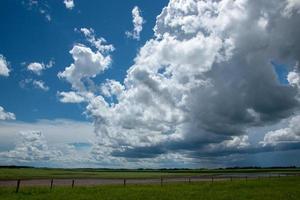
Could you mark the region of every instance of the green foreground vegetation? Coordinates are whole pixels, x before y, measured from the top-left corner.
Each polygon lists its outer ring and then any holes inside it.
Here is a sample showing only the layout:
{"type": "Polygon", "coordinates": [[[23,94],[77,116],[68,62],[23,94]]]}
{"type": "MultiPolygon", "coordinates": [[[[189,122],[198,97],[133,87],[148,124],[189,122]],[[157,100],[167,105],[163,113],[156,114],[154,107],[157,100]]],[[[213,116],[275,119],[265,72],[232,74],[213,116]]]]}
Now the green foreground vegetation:
{"type": "Polygon", "coordinates": [[[231,173],[296,173],[300,173],[300,168],[266,168],[232,169],[211,169],[213,170],[205,169],[192,170],[188,169],[173,169],[151,170],[147,169],[135,170],[130,170],[122,169],[118,170],[114,169],[62,169],[40,168],[0,168],[0,179],[24,179],[47,178],[158,178],[162,176],[165,177],[190,176],[218,174],[231,173]]]}
{"type": "Polygon", "coordinates": [[[77,187],[73,188],[67,187],[55,187],[51,192],[49,188],[43,187],[22,187],[17,195],[14,187],[0,187],[0,199],[3,200],[26,199],[57,199],[70,199],[75,200],[79,199],[120,200],[131,200],[135,199],[148,200],[172,200],[176,199],[181,200],[199,200],[203,199],[208,200],[300,200],[300,177],[286,177],[284,178],[277,178],[254,180],[236,180],[232,182],[228,181],[209,183],[210,182],[194,183],[167,184],[162,186],[158,185],[131,185],[123,186],[119,185],[84,187],[77,187]]]}

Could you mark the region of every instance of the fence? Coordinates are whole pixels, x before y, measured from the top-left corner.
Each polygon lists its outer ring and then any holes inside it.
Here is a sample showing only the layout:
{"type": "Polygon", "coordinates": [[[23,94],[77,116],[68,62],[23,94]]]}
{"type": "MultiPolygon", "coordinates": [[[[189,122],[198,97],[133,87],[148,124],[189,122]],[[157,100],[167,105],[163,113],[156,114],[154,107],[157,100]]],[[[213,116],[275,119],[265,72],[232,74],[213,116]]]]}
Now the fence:
{"type": "MultiPolygon", "coordinates": [[[[223,174],[208,176],[201,176],[179,177],[164,177],[148,179],[129,179],[125,178],[121,179],[39,179],[26,179],[20,180],[22,179],[15,180],[16,192],[17,194],[20,190],[21,186],[49,186],[51,191],[55,186],[66,186],[70,185],[71,189],[77,186],[102,185],[118,184],[119,185],[123,184],[125,186],[128,184],[159,184],[162,186],[167,183],[183,182],[187,183],[198,182],[211,182],[212,184],[217,181],[228,181],[232,182],[234,180],[243,180],[247,181],[250,179],[274,178],[278,178],[290,176],[300,176],[300,174],[291,173],[287,174],[277,174],[272,173],[268,174],[256,175],[250,174],[245,175],[237,174],[233,174],[229,175],[223,174]]],[[[4,183],[10,181],[0,180],[0,186],[6,184],[4,183]]],[[[12,184],[12,181],[9,183],[12,184]]]]}

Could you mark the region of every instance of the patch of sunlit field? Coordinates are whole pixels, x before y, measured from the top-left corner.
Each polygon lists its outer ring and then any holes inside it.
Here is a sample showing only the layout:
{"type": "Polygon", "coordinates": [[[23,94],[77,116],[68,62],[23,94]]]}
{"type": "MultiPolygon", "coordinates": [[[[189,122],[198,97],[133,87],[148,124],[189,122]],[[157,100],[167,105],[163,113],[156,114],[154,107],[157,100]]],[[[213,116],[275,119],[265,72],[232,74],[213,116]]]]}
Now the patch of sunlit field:
{"type": "Polygon", "coordinates": [[[0,168],[0,179],[22,179],[45,178],[158,178],[162,176],[165,177],[175,177],[192,176],[217,174],[234,173],[292,173],[300,173],[300,169],[296,168],[270,169],[220,169],[210,170],[206,169],[192,170],[186,169],[188,170],[180,169],[176,170],[172,169],[168,170],[123,170],[83,169],[61,169],[39,168],[0,168]]]}
{"type": "Polygon", "coordinates": [[[64,199],[71,199],[75,200],[79,199],[120,200],[129,200],[133,199],[150,200],[196,200],[200,199],[211,200],[300,200],[300,177],[287,177],[283,178],[259,179],[246,181],[244,180],[236,180],[232,182],[228,181],[219,182],[183,183],[178,184],[172,183],[162,185],[111,185],[103,186],[81,187],[56,187],[51,190],[47,187],[24,187],[20,189],[19,193],[15,193],[15,187],[0,187],[0,200],[27,199],[64,199]]]}

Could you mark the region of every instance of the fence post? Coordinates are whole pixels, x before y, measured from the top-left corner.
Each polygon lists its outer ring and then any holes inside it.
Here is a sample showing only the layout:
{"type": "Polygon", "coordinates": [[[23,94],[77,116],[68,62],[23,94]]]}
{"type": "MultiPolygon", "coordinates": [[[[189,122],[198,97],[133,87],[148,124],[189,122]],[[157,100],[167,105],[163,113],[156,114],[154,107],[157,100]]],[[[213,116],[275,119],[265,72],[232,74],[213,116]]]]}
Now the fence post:
{"type": "Polygon", "coordinates": [[[72,183],[72,188],[74,188],[74,186],[75,180],[73,178],[72,183]]]}
{"type": "Polygon", "coordinates": [[[53,187],[53,179],[51,179],[50,188],[51,191],[53,187]]]}
{"type": "Polygon", "coordinates": [[[246,176],[245,178],[247,182],[248,178],[248,177],[246,176]]]}
{"type": "Polygon", "coordinates": [[[163,186],[163,177],[161,175],[161,186],[163,186]]]}
{"type": "Polygon", "coordinates": [[[232,183],[232,177],[231,175],[230,180],[232,183]]]}
{"type": "Polygon", "coordinates": [[[191,183],[191,178],[189,176],[189,183],[191,183]]]}
{"type": "Polygon", "coordinates": [[[126,179],[124,177],[123,184],[125,187],[126,185],[126,179]]]}
{"type": "Polygon", "coordinates": [[[19,178],[17,181],[16,193],[18,193],[20,185],[21,180],[19,178]]]}
{"type": "Polygon", "coordinates": [[[211,181],[213,184],[214,180],[213,175],[211,178],[211,181]]]}

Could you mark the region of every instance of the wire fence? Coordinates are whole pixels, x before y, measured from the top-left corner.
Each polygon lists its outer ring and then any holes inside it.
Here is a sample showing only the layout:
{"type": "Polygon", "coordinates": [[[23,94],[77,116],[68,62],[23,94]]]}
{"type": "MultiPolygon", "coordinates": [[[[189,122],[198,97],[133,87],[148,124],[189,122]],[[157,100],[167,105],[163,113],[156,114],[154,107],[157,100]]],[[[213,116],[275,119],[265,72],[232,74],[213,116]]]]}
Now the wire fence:
{"type": "Polygon", "coordinates": [[[16,186],[16,193],[18,193],[21,187],[30,186],[49,186],[51,191],[56,186],[70,186],[72,189],[76,186],[85,186],[108,185],[121,185],[125,186],[129,184],[133,185],[146,184],[159,184],[162,186],[168,183],[185,183],[190,184],[193,182],[209,182],[213,183],[219,181],[225,181],[244,180],[246,181],[256,179],[263,179],[278,178],[292,176],[300,176],[300,173],[278,173],[252,174],[223,174],[207,175],[199,176],[177,177],[165,177],[141,179],[137,178],[116,178],[112,179],[96,178],[88,178],[66,179],[28,179],[6,180],[0,180],[0,186],[16,186]]]}

